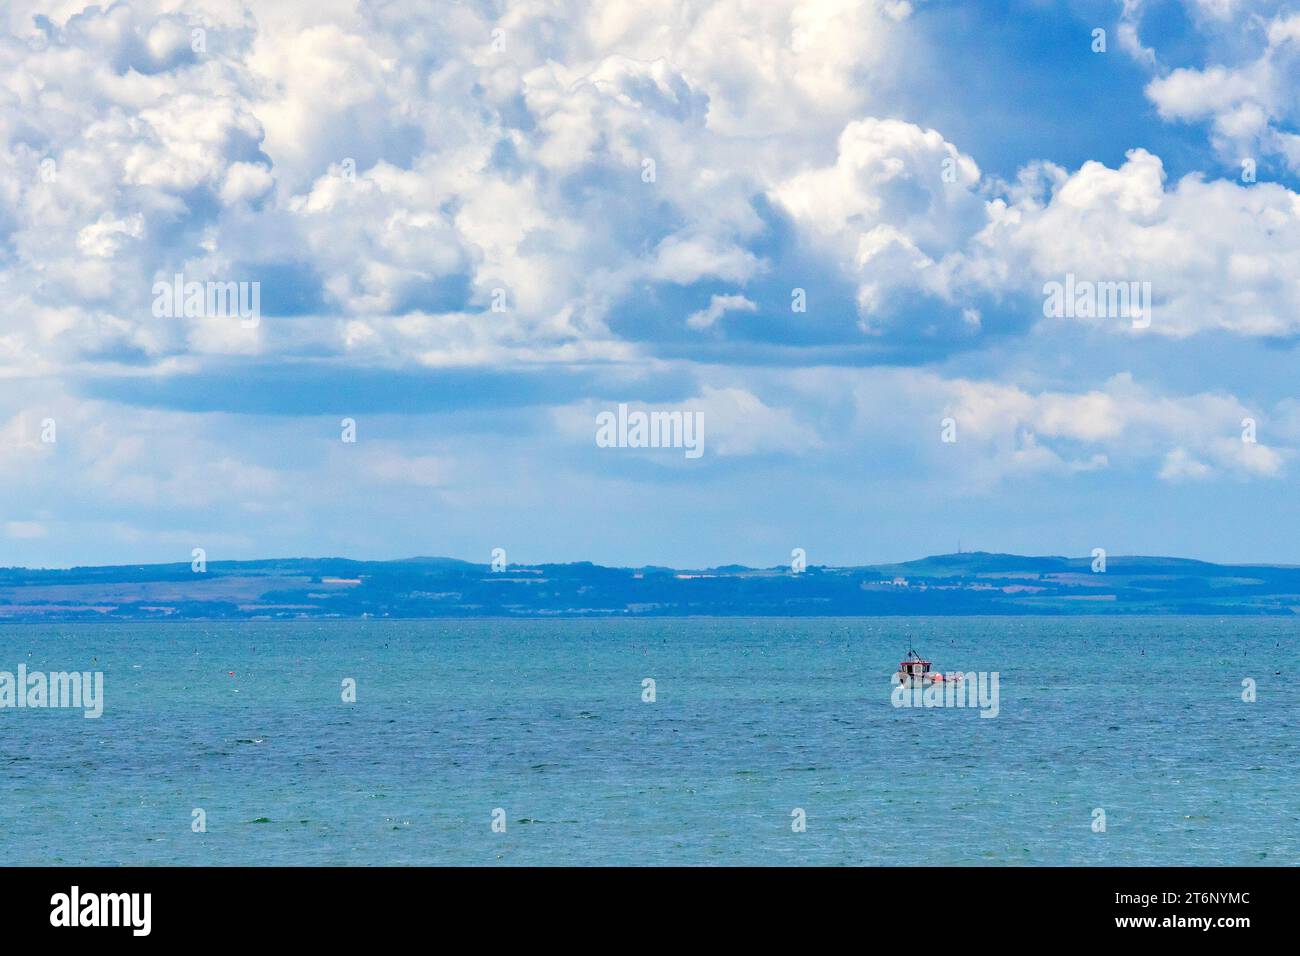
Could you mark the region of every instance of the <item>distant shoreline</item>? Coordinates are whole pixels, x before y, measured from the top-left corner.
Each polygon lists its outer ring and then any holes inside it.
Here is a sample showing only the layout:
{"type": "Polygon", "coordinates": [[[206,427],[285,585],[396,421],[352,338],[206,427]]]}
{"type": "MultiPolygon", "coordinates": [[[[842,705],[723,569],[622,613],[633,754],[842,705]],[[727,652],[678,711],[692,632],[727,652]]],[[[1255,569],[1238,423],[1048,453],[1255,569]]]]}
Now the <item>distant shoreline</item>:
{"type": "Polygon", "coordinates": [[[1019,614],[986,613],[942,614],[747,615],[671,614],[651,616],[619,616],[589,617],[553,615],[543,616],[412,617],[362,618],[320,617],[290,618],[141,618],[113,617],[100,620],[39,618],[0,619],[0,632],[7,628],[52,626],[74,628],[128,627],[142,625],[153,625],[163,629],[188,624],[219,625],[267,624],[272,625],[443,624],[466,623],[527,624],[553,622],[604,624],[638,622],[704,621],[731,622],[813,621],[838,622],[848,621],[955,620],[959,619],[1020,621],[1071,620],[1078,621],[1101,620],[1206,620],[1218,616],[1241,620],[1285,620],[1295,614],[1232,613],[1223,615],[1207,613],[1152,613],[1130,612],[1095,614],[1030,613],[1019,614]]]}
{"type": "Polygon", "coordinates": [[[87,567],[62,570],[0,569],[0,623],[190,621],[565,619],[578,620],[700,618],[1135,616],[1293,616],[1300,612],[1300,567],[1265,565],[1223,565],[1169,557],[1033,557],[973,552],[936,556],[890,565],[838,568],[792,563],[791,567],[677,569],[657,567],[609,568],[588,563],[491,566],[442,557],[370,562],[335,558],[301,558],[183,564],[87,567]]]}

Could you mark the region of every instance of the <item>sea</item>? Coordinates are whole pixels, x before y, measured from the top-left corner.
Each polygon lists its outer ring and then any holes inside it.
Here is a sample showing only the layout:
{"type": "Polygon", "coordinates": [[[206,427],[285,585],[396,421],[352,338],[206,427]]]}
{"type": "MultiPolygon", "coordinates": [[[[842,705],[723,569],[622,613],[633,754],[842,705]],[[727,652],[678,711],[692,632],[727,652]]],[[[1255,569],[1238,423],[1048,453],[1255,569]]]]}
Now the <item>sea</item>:
{"type": "Polygon", "coordinates": [[[103,672],[102,717],[67,708],[0,708],[0,858],[9,865],[972,865],[1293,865],[1300,862],[1300,648],[1295,618],[1087,617],[788,619],[714,618],[53,624],[0,625],[0,672],[103,672]],[[912,647],[943,672],[998,674],[998,709],[899,706],[890,677],[912,647]]]}

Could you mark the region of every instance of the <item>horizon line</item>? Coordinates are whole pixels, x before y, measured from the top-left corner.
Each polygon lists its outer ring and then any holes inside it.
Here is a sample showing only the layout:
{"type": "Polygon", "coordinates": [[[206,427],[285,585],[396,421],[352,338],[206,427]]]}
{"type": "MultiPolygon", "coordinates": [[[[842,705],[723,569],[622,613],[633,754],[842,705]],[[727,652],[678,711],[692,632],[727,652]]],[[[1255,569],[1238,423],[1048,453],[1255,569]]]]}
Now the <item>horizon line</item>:
{"type": "MultiPolygon", "coordinates": [[[[398,564],[416,562],[449,562],[474,567],[491,567],[493,560],[477,561],[444,555],[413,555],[397,558],[357,558],[340,555],[300,555],[247,558],[210,558],[205,555],[205,565],[230,565],[302,561],[338,561],[359,564],[398,564]]],[[[961,550],[898,560],[856,564],[806,564],[805,569],[847,570],[863,568],[891,567],[936,559],[978,556],[1035,560],[1090,561],[1094,555],[1040,554],[976,550],[961,550]]],[[[614,570],[640,570],[658,568],[673,570],[708,571],[732,568],[759,571],[788,567],[789,562],[766,565],[750,565],[734,562],[697,566],[657,564],[604,564],[588,559],[565,561],[506,562],[505,567],[526,568],[585,565],[614,570]]],[[[1108,554],[1107,563],[1140,559],[1175,561],[1223,567],[1261,567],[1285,569],[1300,568],[1300,564],[1261,561],[1225,562],[1168,554],[1108,554]]],[[[1,565],[0,571],[44,571],[49,572],[100,569],[184,567],[192,562],[182,560],[166,562],[137,562],[51,566],[1,565]]]]}

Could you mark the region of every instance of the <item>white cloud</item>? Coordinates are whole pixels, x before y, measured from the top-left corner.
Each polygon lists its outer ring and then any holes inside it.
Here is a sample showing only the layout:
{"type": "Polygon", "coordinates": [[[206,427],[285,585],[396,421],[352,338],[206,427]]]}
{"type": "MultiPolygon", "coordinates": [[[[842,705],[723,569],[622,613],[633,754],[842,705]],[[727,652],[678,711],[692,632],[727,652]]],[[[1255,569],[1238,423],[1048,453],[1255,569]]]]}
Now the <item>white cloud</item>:
{"type": "Polygon", "coordinates": [[[819,393],[852,392],[855,412],[852,430],[834,432],[842,445],[904,449],[920,456],[923,474],[946,476],[945,481],[964,491],[988,491],[1015,479],[1119,470],[1174,481],[1188,478],[1248,480],[1281,478],[1300,445],[1300,431],[1286,425],[1294,411],[1284,402],[1267,414],[1226,393],[1162,394],[1125,373],[1113,376],[1097,388],[1075,391],[1029,387],[986,379],[948,378],[918,369],[802,373],[799,395],[815,402],[819,393]],[[1256,442],[1243,440],[1243,419],[1263,415],[1256,442]],[[942,421],[950,417],[955,424],[956,442],[943,443],[942,421]]]}
{"type": "Polygon", "coordinates": [[[1241,478],[1280,476],[1284,459],[1294,452],[1242,440],[1240,422],[1251,410],[1232,396],[1209,393],[1180,396],[1159,396],[1124,374],[1110,379],[1102,389],[1076,394],[1053,392],[1029,393],[1013,386],[960,381],[949,385],[951,396],[944,410],[957,420],[960,437],[988,443],[1002,454],[1009,473],[1026,470],[1080,470],[1081,461],[1138,462],[1164,454],[1158,476],[1164,479],[1229,475],[1241,478]],[[1037,449],[1040,440],[1058,443],[1058,450],[1037,449]],[[1071,459],[1068,448],[1086,457],[1071,459]],[[1037,454],[1023,455],[1025,448],[1035,449],[1037,454]]]}
{"type": "MultiPolygon", "coordinates": [[[[14,1],[2,15],[22,40],[0,44],[0,229],[15,253],[2,269],[14,322],[1,356],[12,368],[92,362],[165,362],[170,356],[301,350],[357,357],[356,322],[379,328],[402,314],[449,315],[403,353],[441,364],[449,353],[560,361],[622,349],[604,326],[608,308],[638,282],[750,281],[766,264],[745,246],[765,229],[752,200],[824,148],[873,101],[873,78],[896,60],[910,10],[907,4],[816,0],[678,0],[668,8],[605,3],[513,4],[496,20],[473,7],[323,2],[254,5],[232,0],[135,0],[105,8],[86,3],[14,1]],[[252,344],[149,315],[149,291],[156,276],[252,280],[251,269],[297,263],[300,283],[320,283],[321,306],[353,321],[260,332],[252,344]],[[471,331],[456,316],[482,314],[496,288],[509,290],[510,317],[471,331]],[[640,176],[647,157],[658,164],[653,183],[640,176]],[[56,178],[42,179],[43,161],[55,163],[56,178]],[[504,50],[493,49],[493,29],[502,30],[504,50]]],[[[270,300],[293,300],[300,289],[266,289],[270,300]]]]}
{"type": "MultiPolygon", "coordinates": [[[[820,446],[823,441],[813,426],[801,420],[791,409],[769,404],[752,392],[740,387],[703,385],[697,395],[677,402],[658,404],[626,401],[629,411],[660,412],[679,412],[701,415],[703,425],[703,457],[742,457],[767,454],[802,455],[820,446]]],[[[551,410],[551,419],[557,429],[574,445],[592,444],[595,440],[597,414],[615,410],[618,403],[585,401],[551,410]]],[[[676,465],[685,459],[651,452],[639,452],[652,455],[655,461],[676,465]]]]}
{"type": "Polygon", "coordinates": [[[1016,293],[1042,301],[1042,284],[1073,274],[1081,280],[1150,282],[1155,306],[1149,329],[1135,330],[1132,322],[1111,318],[1043,321],[1091,321],[1124,334],[1151,334],[1180,337],[1216,328],[1251,336],[1282,336],[1300,333],[1300,286],[1287,278],[1300,273],[1300,196],[1277,184],[1246,185],[1189,175],[1166,189],[1163,163],[1145,150],[1134,149],[1118,169],[1089,161],[1071,176],[1051,165],[1039,168],[1042,195],[1026,188],[1011,202],[989,204],[989,224],[966,248],[949,256],[938,268],[947,296],[957,299],[983,289],[999,294],[1016,293]]]}
{"type": "Polygon", "coordinates": [[[778,453],[800,455],[820,446],[822,440],[811,426],[800,421],[791,409],[769,406],[757,396],[742,388],[704,386],[700,395],[684,404],[702,412],[706,423],[709,447],[722,457],[778,453]]]}
{"type": "Polygon", "coordinates": [[[710,327],[729,311],[743,311],[752,312],[757,311],[758,307],[756,303],[742,295],[715,295],[711,296],[709,305],[706,309],[695,312],[687,318],[687,326],[694,329],[705,329],[710,327]]]}
{"type": "Polygon", "coordinates": [[[266,193],[274,184],[274,179],[268,167],[261,164],[239,162],[231,165],[227,171],[220,192],[220,198],[227,205],[233,205],[260,197],[266,193]]]}
{"type": "MultiPolygon", "coordinates": [[[[1035,164],[1006,193],[940,132],[881,115],[895,111],[880,91],[906,53],[912,30],[908,5],[825,0],[678,0],[666,7],[578,2],[509,5],[498,19],[472,7],[330,2],[251,5],[233,0],[195,4],[142,0],[110,7],[22,0],[4,14],[22,40],[0,45],[0,232],[13,252],[0,266],[7,293],[0,371],[145,365],[246,353],[270,359],[307,354],[358,363],[503,364],[623,359],[646,350],[610,330],[611,309],[647,284],[727,283],[750,302],[760,301],[748,285],[774,278],[761,199],[773,201],[795,226],[794,243],[854,285],[861,329],[872,337],[906,329],[915,292],[945,301],[963,335],[983,335],[989,312],[975,297],[1034,299],[1042,282],[1066,271],[1150,278],[1159,304],[1153,334],[1183,335],[1214,327],[1246,335],[1292,335],[1300,321],[1294,282],[1300,250],[1296,195],[1283,187],[1185,179],[1166,187],[1158,158],[1137,150],[1119,170],[1088,162],[1074,173],[1035,164]],[[248,331],[150,315],[150,288],[178,271],[197,279],[262,280],[265,302],[304,302],[309,316],[248,331]],[[205,29],[206,49],[191,49],[193,30],[205,29]],[[508,301],[504,313],[490,310],[499,289],[508,301]],[[645,159],[655,160],[654,180],[643,179],[645,159]],[[32,27],[34,13],[47,13],[50,26],[32,27]]],[[[1162,87],[1170,118],[1226,114],[1247,101],[1282,116],[1249,69],[1224,66],[1225,76],[1178,74],[1162,87]]],[[[1270,83],[1295,44],[1291,19],[1268,26],[1270,83]]],[[[696,313],[695,324],[718,322],[712,304],[696,313]]]]}
{"type": "Polygon", "coordinates": [[[1161,479],[1166,481],[1195,480],[1206,478],[1212,474],[1211,467],[1193,457],[1183,448],[1179,447],[1172,450],[1165,456],[1164,462],[1158,474],[1161,479]]]}
{"type": "Polygon", "coordinates": [[[898,287],[924,287],[936,259],[959,246],[983,224],[983,204],[974,191],[981,177],[977,165],[937,132],[900,121],[867,118],[850,123],[840,136],[835,164],[798,173],[773,187],[772,194],[820,249],[858,282],[860,311],[866,319],[883,307],[888,290],[898,287]]]}
{"type": "Polygon", "coordinates": [[[690,284],[704,278],[714,278],[741,283],[753,276],[759,269],[759,260],[751,253],[733,244],[721,244],[714,238],[706,236],[675,235],[666,238],[659,244],[645,273],[650,277],[683,285],[690,284]]]}
{"type": "MultiPolygon", "coordinates": [[[[1295,80],[1300,67],[1300,13],[1281,13],[1267,20],[1257,15],[1244,23],[1217,23],[1226,19],[1230,10],[1209,4],[1201,5],[1210,26],[1235,35],[1244,29],[1256,42],[1255,58],[1234,57],[1232,63],[1213,63],[1203,67],[1177,68],[1151,80],[1145,92],[1165,120],[1210,121],[1213,145],[1227,162],[1235,165],[1246,159],[1279,158],[1293,172],[1300,171],[1300,136],[1291,131],[1300,120],[1300,88],[1295,80]]],[[[1229,44],[1211,43],[1212,50],[1229,44]]]]}

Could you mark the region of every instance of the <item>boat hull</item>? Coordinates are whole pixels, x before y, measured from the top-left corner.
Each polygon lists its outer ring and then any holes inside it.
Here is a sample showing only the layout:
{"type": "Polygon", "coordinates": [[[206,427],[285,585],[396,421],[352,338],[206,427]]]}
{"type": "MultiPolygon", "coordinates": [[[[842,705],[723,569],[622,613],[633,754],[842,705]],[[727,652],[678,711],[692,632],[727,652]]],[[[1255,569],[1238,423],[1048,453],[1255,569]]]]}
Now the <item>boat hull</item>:
{"type": "Polygon", "coordinates": [[[910,688],[915,687],[928,687],[935,683],[935,679],[933,675],[928,675],[917,676],[899,672],[894,675],[894,683],[910,688]]]}

